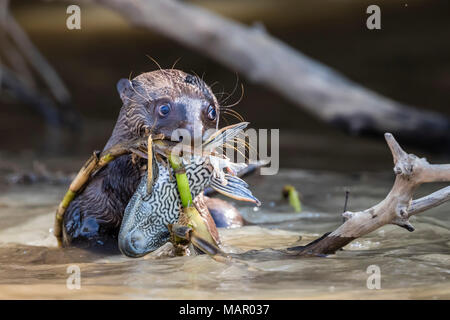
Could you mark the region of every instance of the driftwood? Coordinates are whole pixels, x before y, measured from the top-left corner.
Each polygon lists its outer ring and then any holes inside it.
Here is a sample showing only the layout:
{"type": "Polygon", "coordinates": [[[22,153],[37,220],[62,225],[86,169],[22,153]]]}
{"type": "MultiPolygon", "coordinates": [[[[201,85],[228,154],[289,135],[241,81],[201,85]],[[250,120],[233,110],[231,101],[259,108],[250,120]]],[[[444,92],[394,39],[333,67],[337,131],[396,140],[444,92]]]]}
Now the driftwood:
{"type": "Polygon", "coordinates": [[[131,24],[149,29],[164,35],[213,59],[243,74],[250,80],[268,87],[289,99],[295,104],[323,121],[340,127],[352,133],[391,132],[402,138],[407,138],[414,143],[440,146],[444,143],[450,146],[450,119],[439,114],[418,109],[400,103],[378,94],[351,81],[330,68],[312,59],[268,34],[262,28],[250,27],[222,17],[209,11],[182,1],[166,0],[104,0],[74,1],[69,2],[92,2],[114,10],[124,17],[131,24]],[[417,135],[417,132],[428,132],[424,135],[417,135]]]}
{"type": "Polygon", "coordinates": [[[343,215],[346,221],[334,231],[325,235],[305,246],[294,247],[287,250],[299,255],[313,255],[332,254],[355,239],[365,235],[387,224],[395,224],[411,232],[415,230],[409,221],[410,217],[450,200],[450,185],[427,196],[413,200],[414,191],[423,183],[450,181],[450,164],[430,165],[427,160],[405,152],[390,133],[386,133],[385,138],[393,156],[396,177],[393,187],[384,200],[367,210],[355,212],[345,211],[343,215]]]}
{"type": "Polygon", "coordinates": [[[37,111],[43,115],[47,122],[52,125],[58,126],[65,124],[72,128],[78,128],[80,123],[79,115],[72,105],[70,92],[56,71],[31,41],[26,33],[17,22],[9,10],[9,1],[5,0],[1,0],[0,5],[1,12],[0,19],[0,26],[3,31],[0,38],[1,44],[0,51],[10,63],[10,67],[4,64],[0,65],[0,71],[3,77],[0,81],[1,85],[12,91],[16,98],[34,107],[37,111]],[[33,71],[40,76],[48,89],[50,94],[41,93],[42,89],[38,88],[38,80],[33,75],[33,71]],[[28,64],[33,68],[29,68],[28,64]]]}

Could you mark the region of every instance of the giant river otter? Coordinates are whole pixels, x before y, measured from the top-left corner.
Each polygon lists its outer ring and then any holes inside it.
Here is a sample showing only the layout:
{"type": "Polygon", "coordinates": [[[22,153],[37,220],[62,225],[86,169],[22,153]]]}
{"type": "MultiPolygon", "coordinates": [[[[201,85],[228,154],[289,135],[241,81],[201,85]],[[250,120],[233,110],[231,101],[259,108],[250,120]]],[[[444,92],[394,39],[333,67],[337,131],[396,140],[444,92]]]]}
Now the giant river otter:
{"type": "MultiPolygon", "coordinates": [[[[173,69],[165,69],[141,74],[132,80],[122,79],[117,83],[117,89],[122,100],[123,104],[113,132],[104,149],[108,148],[118,143],[145,136],[150,131],[155,134],[161,133],[170,138],[175,129],[183,129],[188,130],[193,138],[204,141],[207,137],[205,133],[208,129],[217,128],[219,116],[219,103],[207,84],[201,78],[173,69]]],[[[124,212],[127,205],[137,188],[145,166],[145,162],[142,158],[137,160],[130,155],[123,155],[110,163],[91,179],[86,186],[69,205],[64,216],[63,225],[63,244],[87,247],[111,245],[117,249],[117,240],[124,212]]],[[[215,208],[214,212],[219,218],[221,225],[227,220],[231,221],[242,221],[237,212],[234,216],[221,217],[217,210],[217,202],[214,202],[215,208]]],[[[207,206],[209,200],[205,197],[207,206]]]]}

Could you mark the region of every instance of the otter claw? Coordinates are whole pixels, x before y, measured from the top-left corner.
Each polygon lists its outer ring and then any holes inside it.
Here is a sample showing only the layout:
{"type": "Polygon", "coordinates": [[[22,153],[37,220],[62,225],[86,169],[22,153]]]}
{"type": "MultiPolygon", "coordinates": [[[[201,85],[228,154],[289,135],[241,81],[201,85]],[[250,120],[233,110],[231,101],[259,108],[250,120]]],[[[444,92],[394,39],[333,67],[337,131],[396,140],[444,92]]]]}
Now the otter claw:
{"type": "Polygon", "coordinates": [[[192,232],[191,237],[191,242],[195,248],[206,254],[210,255],[211,256],[219,255],[223,255],[222,251],[216,246],[200,237],[194,232],[192,232]]]}
{"type": "Polygon", "coordinates": [[[175,223],[176,224],[169,224],[168,227],[169,230],[172,235],[179,238],[189,241],[190,241],[191,236],[192,228],[175,223]]]}

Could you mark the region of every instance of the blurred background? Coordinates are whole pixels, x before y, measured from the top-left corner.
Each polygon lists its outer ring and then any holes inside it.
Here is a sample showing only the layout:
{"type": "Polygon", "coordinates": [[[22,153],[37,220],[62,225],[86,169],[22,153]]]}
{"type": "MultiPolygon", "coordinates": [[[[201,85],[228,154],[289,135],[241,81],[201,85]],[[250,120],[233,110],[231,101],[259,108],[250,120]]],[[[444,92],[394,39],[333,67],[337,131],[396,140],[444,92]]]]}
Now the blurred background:
{"type": "MultiPolygon", "coordinates": [[[[281,167],[345,171],[391,170],[391,157],[381,134],[373,137],[360,137],[352,136],[320,121],[272,90],[251,83],[243,76],[238,77],[236,72],[219,64],[197,51],[193,51],[155,32],[130,26],[123,18],[113,11],[88,3],[81,5],[81,30],[67,30],[66,25],[68,3],[56,1],[34,1],[16,0],[10,2],[11,12],[33,43],[60,76],[70,93],[73,110],[80,116],[75,130],[65,127],[59,128],[46,124],[42,115],[6,90],[1,91],[0,108],[0,168],[4,173],[32,167],[34,160],[42,161],[51,170],[76,171],[93,150],[102,149],[112,130],[121,105],[115,86],[119,79],[159,68],[148,56],[152,57],[164,68],[170,68],[178,58],[177,68],[202,75],[208,84],[218,81],[213,91],[231,93],[238,82],[243,84],[245,90],[243,99],[235,109],[256,128],[280,128],[281,167]]],[[[373,31],[366,29],[366,8],[372,2],[360,0],[337,1],[253,0],[198,0],[185,1],[242,23],[263,25],[267,32],[308,56],[331,67],[352,80],[383,95],[403,103],[449,115],[450,85],[450,6],[447,0],[407,1],[377,1],[382,10],[382,29],[373,31]]],[[[448,161],[448,149],[431,156],[436,161],[448,161]]],[[[237,89],[228,102],[238,101],[242,92],[237,89]]],[[[427,148],[416,150],[413,145],[408,151],[429,155],[427,148]]]]}

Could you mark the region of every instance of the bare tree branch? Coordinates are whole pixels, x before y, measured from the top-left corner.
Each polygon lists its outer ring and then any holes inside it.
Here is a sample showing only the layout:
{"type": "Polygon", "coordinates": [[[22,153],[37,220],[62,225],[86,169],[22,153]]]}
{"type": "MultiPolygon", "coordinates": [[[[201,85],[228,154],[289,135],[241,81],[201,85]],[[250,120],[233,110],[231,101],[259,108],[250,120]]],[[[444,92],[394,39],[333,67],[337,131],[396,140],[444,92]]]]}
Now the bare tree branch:
{"type": "Polygon", "coordinates": [[[64,83],[56,71],[34,45],[26,33],[17,22],[9,10],[9,1],[5,0],[0,0],[1,13],[0,18],[0,24],[2,32],[0,40],[2,45],[0,50],[10,63],[15,72],[2,63],[0,66],[0,71],[4,71],[4,74],[0,74],[0,87],[8,88],[14,94],[16,98],[30,105],[36,109],[41,113],[49,124],[59,126],[66,123],[70,128],[75,129],[80,127],[81,120],[79,115],[73,107],[70,94],[64,83]],[[35,71],[43,80],[50,92],[49,96],[41,92],[33,75],[32,71],[35,71]],[[25,58],[33,70],[28,69],[25,58]],[[54,99],[50,99],[52,95],[54,99]]]}
{"type": "Polygon", "coordinates": [[[0,64],[0,73],[1,75],[0,90],[8,90],[13,96],[27,104],[37,111],[45,120],[49,124],[58,127],[61,125],[61,117],[57,107],[50,98],[40,92],[21,79],[16,73],[8,69],[7,67],[0,64]]]}
{"type": "Polygon", "coordinates": [[[291,248],[287,250],[295,251],[300,255],[330,254],[343,247],[355,239],[365,235],[387,224],[394,224],[402,227],[410,231],[414,231],[414,227],[408,222],[411,216],[428,210],[450,200],[450,186],[444,188],[420,199],[412,200],[414,193],[419,186],[424,183],[450,181],[450,164],[438,165],[429,164],[427,160],[405,152],[390,133],[386,133],[385,137],[394,159],[396,179],[390,192],[384,200],[372,207],[363,211],[353,212],[348,211],[342,214],[347,220],[333,232],[327,234],[305,246],[291,248]]]}

